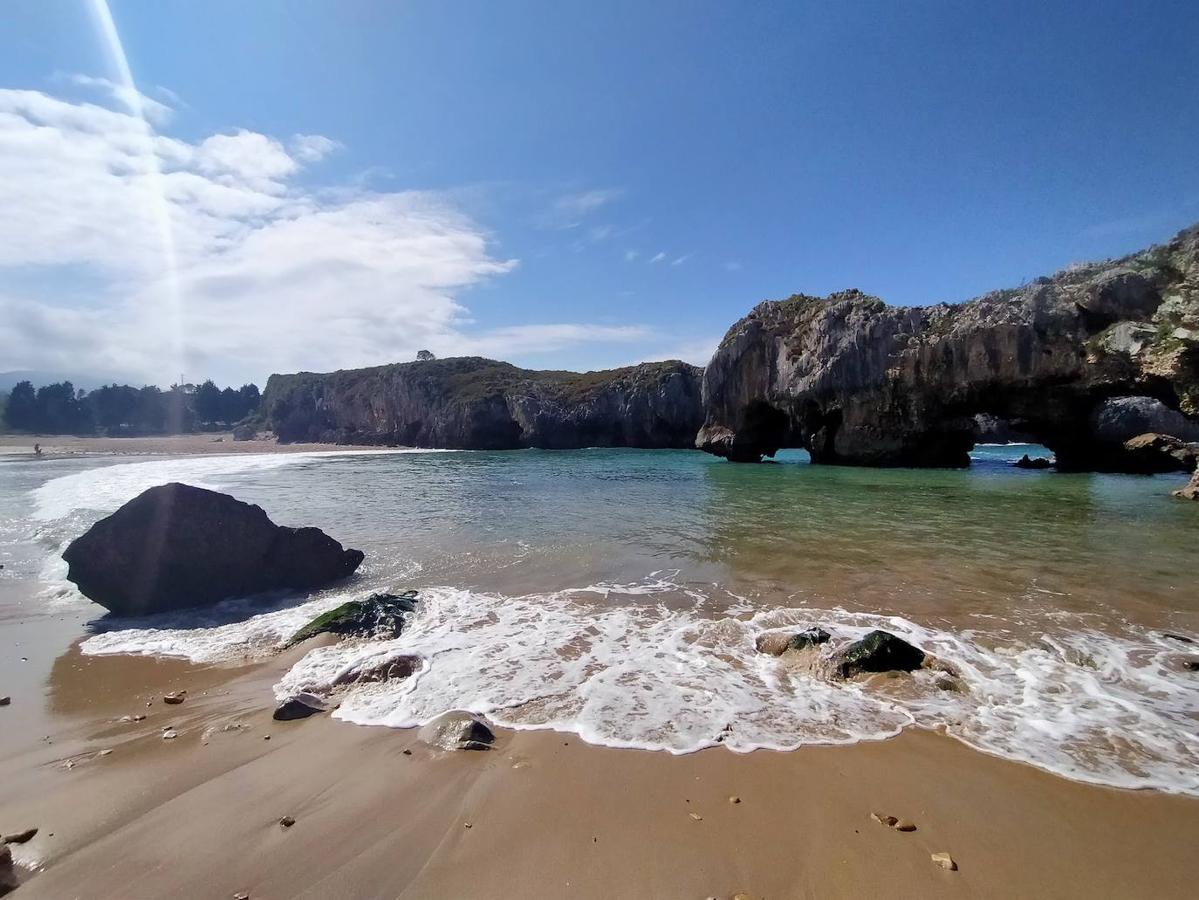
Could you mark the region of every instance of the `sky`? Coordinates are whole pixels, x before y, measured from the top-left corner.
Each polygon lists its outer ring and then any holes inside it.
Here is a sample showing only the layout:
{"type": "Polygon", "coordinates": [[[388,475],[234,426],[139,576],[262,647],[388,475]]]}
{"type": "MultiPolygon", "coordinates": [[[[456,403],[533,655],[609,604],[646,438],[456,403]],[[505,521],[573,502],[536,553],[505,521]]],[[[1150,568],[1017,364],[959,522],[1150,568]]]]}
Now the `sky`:
{"type": "Polygon", "coordinates": [[[760,300],[856,287],[899,305],[959,301],[1088,259],[1118,255],[1167,238],[1199,217],[1199,4],[1192,2],[749,2],[361,2],[7,0],[0,25],[0,370],[36,369],[147,383],[264,381],[270,372],[317,371],[410,360],[422,348],[441,356],[481,354],[536,368],[587,370],[673,357],[703,365],[728,327],[760,300]]]}

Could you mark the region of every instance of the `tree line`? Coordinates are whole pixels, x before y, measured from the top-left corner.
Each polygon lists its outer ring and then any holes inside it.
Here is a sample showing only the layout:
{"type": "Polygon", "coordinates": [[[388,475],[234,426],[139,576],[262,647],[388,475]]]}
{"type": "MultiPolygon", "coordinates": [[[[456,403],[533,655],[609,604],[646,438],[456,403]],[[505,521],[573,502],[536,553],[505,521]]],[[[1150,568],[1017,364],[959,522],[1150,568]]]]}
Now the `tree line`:
{"type": "Polygon", "coordinates": [[[219,388],[210,379],[197,386],[193,384],[173,385],[167,391],[155,386],[107,385],[92,391],[76,390],[71,382],[66,381],[34,388],[30,381],[22,381],[15,385],[2,408],[3,420],[10,430],[37,433],[131,435],[185,433],[232,425],[256,414],[260,403],[260,392],[255,384],[245,384],[239,390],[231,387],[219,388]]]}

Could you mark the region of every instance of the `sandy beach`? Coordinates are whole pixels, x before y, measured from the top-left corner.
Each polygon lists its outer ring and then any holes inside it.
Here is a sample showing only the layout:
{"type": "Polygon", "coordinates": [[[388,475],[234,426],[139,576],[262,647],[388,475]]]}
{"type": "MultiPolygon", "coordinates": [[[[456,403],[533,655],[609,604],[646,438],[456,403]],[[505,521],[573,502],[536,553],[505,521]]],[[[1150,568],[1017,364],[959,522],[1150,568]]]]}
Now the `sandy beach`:
{"type": "Polygon", "coordinates": [[[307,443],[282,444],[263,440],[234,441],[231,433],[214,432],[190,434],[138,437],[95,437],[62,435],[0,434],[0,457],[34,456],[34,444],[40,446],[44,459],[90,456],[149,456],[166,455],[189,456],[236,453],[245,454],[284,452],[308,452],[328,450],[380,449],[376,447],[362,447],[307,443]]]}
{"type": "MultiPolygon", "coordinates": [[[[570,734],[500,731],[490,752],[437,752],[416,741],[415,731],[356,727],[322,716],[294,722],[272,722],[270,686],[302,650],[253,667],[226,669],[144,658],[83,656],[74,647],[49,664],[43,713],[36,693],[18,693],[0,714],[23,728],[4,727],[5,773],[0,828],[9,833],[36,826],[38,836],[13,848],[16,860],[38,871],[19,888],[22,898],[159,898],[168,896],[277,898],[750,897],[766,900],[807,897],[1187,897],[1199,831],[1199,801],[1183,797],[1086,786],[974,751],[943,735],[913,729],[890,741],[738,755],[719,748],[682,756],[588,746],[570,734]],[[871,812],[909,818],[918,830],[905,834],[876,823],[871,812]],[[164,692],[187,690],[184,705],[163,705],[164,692]],[[949,852],[959,870],[940,869],[930,857],[949,852]],[[168,724],[179,733],[172,741],[160,737],[168,724]]],[[[14,623],[2,629],[7,675],[17,665],[45,666],[46,659],[13,662],[15,652],[52,654],[52,641],[71,630],[69,623],[30,634],[14,623]]]]}

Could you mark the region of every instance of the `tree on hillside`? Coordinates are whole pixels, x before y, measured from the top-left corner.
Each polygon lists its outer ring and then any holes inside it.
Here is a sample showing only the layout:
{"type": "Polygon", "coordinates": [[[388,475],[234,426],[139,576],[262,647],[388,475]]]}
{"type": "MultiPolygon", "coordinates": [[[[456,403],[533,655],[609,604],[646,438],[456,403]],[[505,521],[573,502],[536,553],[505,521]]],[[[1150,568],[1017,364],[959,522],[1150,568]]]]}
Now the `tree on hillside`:
{"type": "Polygon", "coordinates": [[[222,397],[221,392],[210,378],[203,382],[196,390],[194,396],[194,409],[196,421],[209,423],[223,421],[222,408],[222,397]]]}
{"type": "Polygon", "coordinates": [[[81,403],[71,382],[65,381],[40,387],[36,393],[36,409],[35,418],[37,430],[53,433],[79,433],[91,430],[90,414],[81,403]]]}
{"type": "Polygon", "coordinates": [[[261,402],[261,397],[259,389],[255,384],[251,383],[242,385],[239,391],[243,404],[240,419],[257,413],[261,402]]]}
{"type": "Polygon", "coordinates": [[[416,356],[417,361],[431,361],[436,358],[433,353],[427,350],[420,350],[416,356]]]}
{"type": "Polygon", "coordinates": [[[34,431],[37,427],[37,405],[35,391],[30,381],[21,381],[15,385],[9,397],[6,413],[6,421],[12,429],[20,431],[34,431]]]}

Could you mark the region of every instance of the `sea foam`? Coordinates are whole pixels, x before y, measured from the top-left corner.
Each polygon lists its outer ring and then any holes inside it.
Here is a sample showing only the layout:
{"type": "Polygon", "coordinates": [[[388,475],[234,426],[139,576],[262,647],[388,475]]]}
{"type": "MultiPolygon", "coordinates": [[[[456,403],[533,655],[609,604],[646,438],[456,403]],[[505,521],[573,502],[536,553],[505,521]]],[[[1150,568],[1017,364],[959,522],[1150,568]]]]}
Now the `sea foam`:
{"type": "MultiPolygon", "coordinates": [[[[886,738],[909,726],[938,728],[981,750],[1091,783],[1199,794],[1199,742],[1194,735],[1199,699],[1193,680],[1169,669],[1178,645],[1151,632],[1132,632],[1119,638],[1080,627],[1018,639],[984,631],[955,632],[919,624],[902,617],[869,615],[833,608],[756,609],[714,586],[675,583],[676,573],[659,573],[643,582],[517,596],[439,587],[422,589],[420,607],[399,639],[384,641],[347,641],[314,649],[293,666],[275,687],[279,699],[300,690],[330,695],[340,704],[333,715],[358,725],[418,726],[453,708],[471,710],[504,727],[572,732],[590,743],[679,754],[719,745],[733,751],[788,750],[811,744],[839,744],[886,738]],[[864,683],[831,684],[781,659],[757,653],[753,642],[762,631],[797,628],[817,622],[845,642],[880,627],[921,646],[958,670],[967,692],[941,690],[934,671],[864,683]],[[340,687],[353,673],[398,656],[419,656],[421,669],[407,680],[340,687]]],[[[139,628],[97,635],[82,645],[86,654],[130,653],[181,656],[201,663],[268,658],[301,624],[352,595],[332,594],[304,604],[209,628],[139,628]]]]}
{"type": "MultiPolygon", "coordinates": [[[[720,585],[690,581],[674,570],[623,583],[605,582],[550,592],[508,595],[448,585],[420,585],[420,564],[414,561],[387,572],[396,587],[421,587],[420,603],[401,636],[389,641],[348,640],[308,651],[275,685],[279,698],[301,689],[331,696],[339,719],[363,725],[407,727],[423,724],[446,710],[467,708],[506,728],[569,731],[594,744],[682,753],[719,745],[736,752],[884,739],[910,726],[941,729],[977,749],[1091,783],[1199,795],[1199,682],[1179,668],[1183,645],[1138,625],[1097,628],[1093,619],[1058,611],[1021,617],[974,616],[971,628],[851,611],[837,606],[791,605],[738,596],[720,585]],[[840,684],[828,683],[787,661],[755,652],[755,638],[764,631],[800,629],[818,623],[843,643],[878,627],[904,637],[956,668],[966,691],[941,690],[934,672],[840,684]],[[401,655],[419,657],[422,663],[408,680],[344,685],[354,672],[401,655]]],[[[141,654],[180,657],[203,663],[240,663],[270,658],[311,617],[370,590],[335,589],[301,598],[230,602],[205,610],[116,624],[120,628],[93,635],[82,644],[84,654],[141,654]]],[[[112,509],[150,485],[173,479],[219,486],[223,475],[304,461],[310,454],[159,461],[111,466],[53,480],[34,492],[38,519],[59,533],[87,511],[112,509]]]]}

